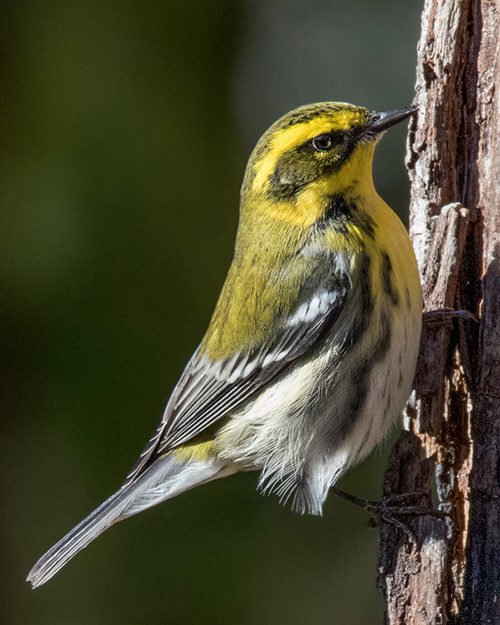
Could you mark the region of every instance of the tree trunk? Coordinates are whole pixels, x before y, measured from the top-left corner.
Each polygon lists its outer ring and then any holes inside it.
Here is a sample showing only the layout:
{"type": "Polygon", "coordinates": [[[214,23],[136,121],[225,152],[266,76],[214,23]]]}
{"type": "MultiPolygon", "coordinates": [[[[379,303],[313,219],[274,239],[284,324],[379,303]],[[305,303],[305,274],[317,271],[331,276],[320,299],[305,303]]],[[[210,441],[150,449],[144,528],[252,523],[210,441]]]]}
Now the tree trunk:
{"type": "Polygon", "coordinates": [[[469,625],[500,624],[500,323],[500,0],[426,0],[422,20],[422,33],[418,48],[416,100],[420,110],[410,129],[407,163],[412,183],[410,229],[421,272],[426,312],[446,307],[473,312],[481,319],[479,323],[463,317],[425,322],[415,386],[416,396],[407,408],[405,431],[393,450],[384,485],[385,496],[416,492],[415,503],[422,507],[436,507],[450,514],[447,520],[433,516],[416,516],[407,521],[418,541],[414,547],[408,533],[389,525],[382,525],[379,561],[379,584],[387,600],[386,623],[412,625],[428,623],[469,625]]]}

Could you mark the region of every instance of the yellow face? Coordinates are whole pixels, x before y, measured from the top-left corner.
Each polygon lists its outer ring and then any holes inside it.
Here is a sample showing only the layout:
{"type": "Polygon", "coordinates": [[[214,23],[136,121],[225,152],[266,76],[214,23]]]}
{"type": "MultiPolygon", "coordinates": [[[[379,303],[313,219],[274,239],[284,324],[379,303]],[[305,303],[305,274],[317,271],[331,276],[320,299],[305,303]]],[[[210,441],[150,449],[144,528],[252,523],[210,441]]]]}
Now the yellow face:
{"type": "Polygon", "coordinates": [[[273,125],[265,134],[257,145],[250,159],[243,187],[243,194],[266,194],[276,199],[288,199],[310,183],[338,172],[361,143],[365,144],[372,141],[374,137],[367,132],[372,115],[367,109],[346,104],[330,103],[323,103],[300,108],[285,116],[273,125]]]}

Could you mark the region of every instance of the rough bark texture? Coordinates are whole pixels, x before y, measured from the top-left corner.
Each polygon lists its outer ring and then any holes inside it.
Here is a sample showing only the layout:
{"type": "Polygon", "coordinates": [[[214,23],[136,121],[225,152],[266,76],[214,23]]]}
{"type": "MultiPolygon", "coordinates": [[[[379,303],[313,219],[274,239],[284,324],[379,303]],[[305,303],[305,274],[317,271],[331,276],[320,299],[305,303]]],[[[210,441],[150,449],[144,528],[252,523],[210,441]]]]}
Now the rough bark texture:
{"type": "Polygon", "coordinates": [[[437,506],[451,515],[448,521],[432,516],[420,516],[408,521],[418,540],[414,549],[406,533],[391,526],[382,526],[378,581],[387,599],[386,623],[411,625],[424,623],[472,625],[500,623],[500,144],[500,0],[425,0],[418,54],[416,99],[420,112],[410,127],[408,165],[412,185],[410,228],[422,275],[426,311],[447,307],[468,310],[480,316],[480,324],[464,319],[425,323],[415,387],[417,395],[408,407],[403,436],[394,449],[384,485],[385,496],[418,491],[417,503],[421,506],[437,506]]]}

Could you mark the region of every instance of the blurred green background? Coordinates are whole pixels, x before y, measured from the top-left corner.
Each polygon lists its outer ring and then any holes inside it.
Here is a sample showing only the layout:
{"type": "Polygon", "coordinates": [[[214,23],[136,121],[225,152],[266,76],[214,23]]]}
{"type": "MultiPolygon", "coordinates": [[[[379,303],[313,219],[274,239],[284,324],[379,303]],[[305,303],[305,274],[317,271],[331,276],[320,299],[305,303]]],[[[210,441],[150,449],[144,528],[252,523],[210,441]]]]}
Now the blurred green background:
{"type": "MultiPolygon", "coordinates": [[[[159,421],[169,393],[206,328],[231,258],[236,227],[239,187],[249,153],[259,136],[275,119],[296,106],[319,100],[348,101],[381,111],[411,104],[422,3],[396,0],[172,0],[135,2],[131,0],[5,0],[0,6],[1,124],[1,400],[2,538],[1,621],[7,625],[181,625],[382,624],[383,601],[375,587],[378,533],[367,530],[365,513],[331,495],[322,518],[301,517],[256,492],[256,474],[239,475],[204,486],[110,529],[44,587],[32,592],[24,579],[34,560],[118,487],[159,421]]],[[[409,192],[403,163],[405,128],[395,128],[376,151],[375,180],[380,193],[405,218],[409,192]]],[[[379,498],[388,447],[343,478],[341,487],[360,496],[379,498]]]]}

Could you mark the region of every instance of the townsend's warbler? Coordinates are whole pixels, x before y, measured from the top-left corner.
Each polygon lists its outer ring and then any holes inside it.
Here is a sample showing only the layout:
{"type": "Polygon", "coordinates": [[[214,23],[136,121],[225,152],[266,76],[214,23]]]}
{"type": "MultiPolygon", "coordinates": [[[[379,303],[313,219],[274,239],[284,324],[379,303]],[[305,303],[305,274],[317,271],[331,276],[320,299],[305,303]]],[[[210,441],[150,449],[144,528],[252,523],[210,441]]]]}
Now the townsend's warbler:
{"type": "Polygon", "coordinates": [[[294,510],[320,515],[329,487],[387,436],[411,391],[421,331],[422,297],[417,265],[409,237],[400,220],[375,192],[371,169],[375,146],[384,131],[414,113],[414,108],[378,113],[346,104],[322,103],[302,107],[284,116],[263,135],[250,158],[241,191],[240,221],[233,262],[205,337],[188,364],[169,401],[161,423],[121,488],[41,558],[27,577],[34,587],[44,583],[80,550],[112,524],[203,483],[240,471],[259,470],[259,488],[291,500],[294,510]]]}

